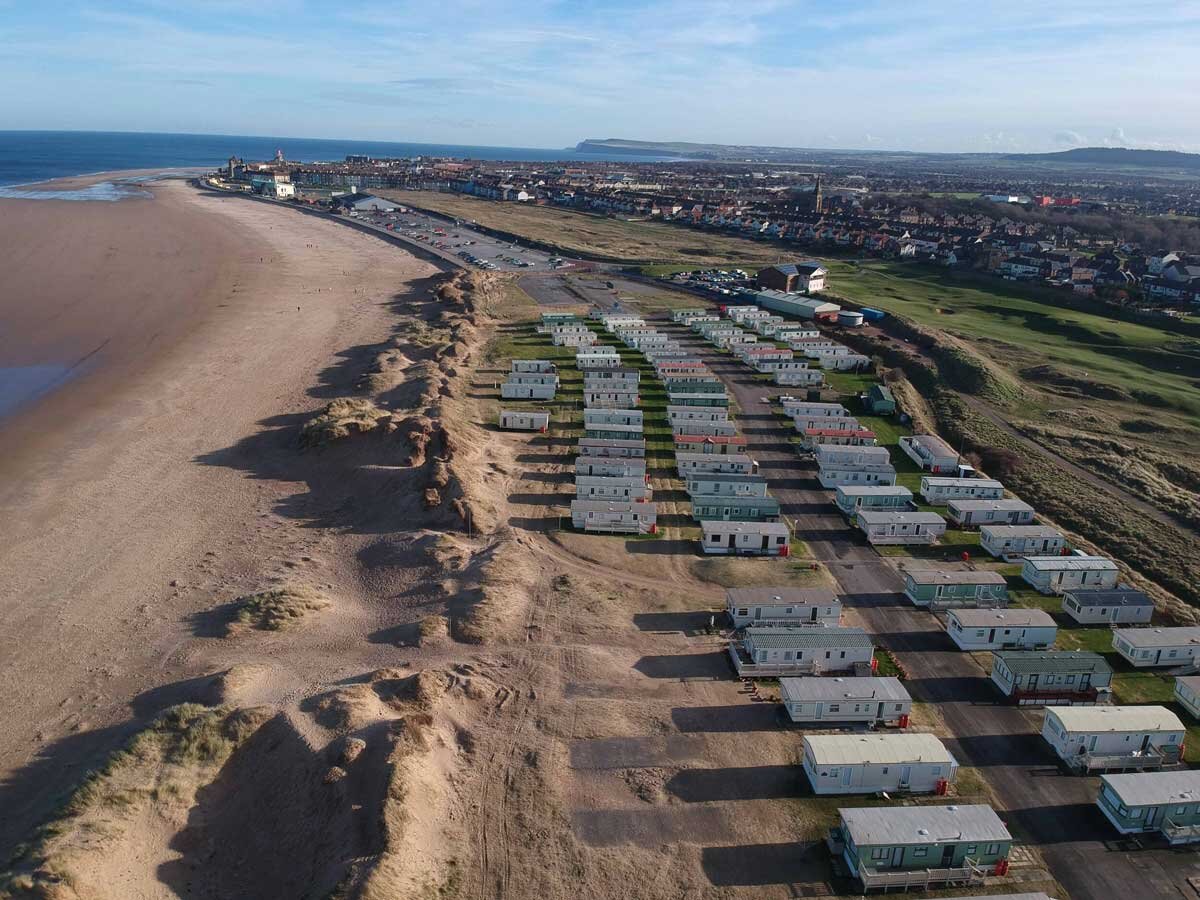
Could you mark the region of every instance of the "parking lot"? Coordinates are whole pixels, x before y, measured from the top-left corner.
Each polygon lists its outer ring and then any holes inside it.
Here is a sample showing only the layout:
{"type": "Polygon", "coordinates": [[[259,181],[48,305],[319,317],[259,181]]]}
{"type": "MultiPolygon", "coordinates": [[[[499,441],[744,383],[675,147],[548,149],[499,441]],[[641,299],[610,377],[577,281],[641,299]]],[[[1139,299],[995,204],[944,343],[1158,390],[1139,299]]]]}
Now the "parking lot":
{"type": "Polygon", "coordinates": [[[485,235],[464,223],[412,210],[398,204],[396,212],[360,213],[353,215],[358,221],[384,229],[395,235],[423,245],[438,255],[467,267],[488,271],[533,273],[538,272],[568,271],[575,266],[571,261],[531,248],[485,235]]]}

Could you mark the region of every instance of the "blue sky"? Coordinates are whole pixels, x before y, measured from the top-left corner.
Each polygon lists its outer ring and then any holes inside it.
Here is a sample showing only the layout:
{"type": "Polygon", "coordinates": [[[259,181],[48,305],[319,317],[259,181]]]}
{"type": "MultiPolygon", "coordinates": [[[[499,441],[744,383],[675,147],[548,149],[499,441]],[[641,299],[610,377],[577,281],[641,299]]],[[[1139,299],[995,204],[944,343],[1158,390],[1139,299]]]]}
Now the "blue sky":
{"type": "Polygon", "coordinates": [[[115,0],[83,3],[0,0],[0,128],[178,131],[548,147],[565,147],[590,136],[796,146],[965,151],[1035,151],[1104,144],[1200,151],[1200,2],[1115,3],[1074,0],[949,3],[920,0],[826,3],[773,0],[615,0],[422,0],[260,3],[225,0],[115,0]]]}

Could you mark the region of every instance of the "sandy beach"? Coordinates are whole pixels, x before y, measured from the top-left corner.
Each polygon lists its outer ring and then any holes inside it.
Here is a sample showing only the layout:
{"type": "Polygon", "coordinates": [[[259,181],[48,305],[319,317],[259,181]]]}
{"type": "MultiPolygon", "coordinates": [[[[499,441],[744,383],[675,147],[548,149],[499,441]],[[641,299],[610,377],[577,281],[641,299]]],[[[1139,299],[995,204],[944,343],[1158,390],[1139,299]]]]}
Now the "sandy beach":
{"type": "MultiPolygon", "coordinates": [[[[306,528],[308,485],[289,481],[282,468],[266,476],[271,453],[294,454],[293,422],[351,387],[354,360],[393,333],[393,298],[424,290],[435,269],[396,248],[346,228],[248,201],[202,193],[181,181],[153,185],[154,199],[101,203],[0,200],[0,237],[6,274],[0,315],[7,324],[0,352],[2,366],[86,363],[68,384],[2,423],[5,452],[0,460],[0,515],[7,524],[0,556],[0,680],[8,687],[0,701],[0,855],[8,852],[71,786],[73,769],[119,742],[132,726],[187,695],[166,688],[220,663],[197,644],[189,617],[294,566],[320,570],[312,579],[337,586],[344,608],[353,611],[358,574],[331,570],[342,557],[322,544],[325,532],[306,528]]],[[[314,671],[344,664],[333,651],[345,634],[324,634],[305,651],[314,671]]],[[[369,629],[370,612],[348,616],[347,630],[369,629]]]]}

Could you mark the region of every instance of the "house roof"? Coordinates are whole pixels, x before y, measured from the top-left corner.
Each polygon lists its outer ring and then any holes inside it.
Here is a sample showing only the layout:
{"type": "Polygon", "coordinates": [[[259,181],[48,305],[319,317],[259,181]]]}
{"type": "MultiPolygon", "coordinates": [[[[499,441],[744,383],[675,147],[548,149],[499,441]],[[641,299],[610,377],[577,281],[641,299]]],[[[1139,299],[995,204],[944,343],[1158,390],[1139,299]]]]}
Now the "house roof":
{"type": "Polygon", "coordinates": [[[1111,606],[1134,607],[1154,607],[1154,601],[1143,592],[1123,586],[1114,589],[1086,589],[1072,590],[1065,592],[1081,606],[1086,607],[1111,606]]]}
{"type": "Polygon", "coordinates": [[[921,733],[887,734],[810,735],[803,738],[807,754],[817,765],[892,764],[923,763],[954,763],[954,758],[937,736],[921,733]]]}
{"type": "Polygon", "coordinates": [[[1133,807],[1200,802],[1200,770],[1183,770],[1140,773],[1126,773],[1101,776],[1102,783],[1112,789],[1126,807],[1133,807]]]}
{"type": "MultiPolygon", "coordinates": [[[[748,522],[713,520],[702,520],[701,525],[702,533],[733,534],[742,533],[773,536],[789,536],[788,527],[783,523],[777,522],[748,522]]],[[[733,498],[743,505],[747,503],[761,503],[773,498],[733,498]]],[[[714,501],[723,501],[731,498],[708,498],[714,501]]],[[[693,503],[697,502],[697,498],[693,498],[693,503]]]]}
{"type": "Polygon", "coordinates": [[[840,626],[812,627],[789,627],[753,626],[745,628],[744,639],[759,649],[807,649],[844,648],[874,648],[872,639],[863,628],[840,626]]]}
{"type": "Polygon", "coordinates": [[[858,846],[883,846],[972,842],[986,843],[1011,841],[1010,833],[993,809],[986,805],[964,805],[952,804],[943,806],[840,808],[839,813],[846,830],[858,846]]]}
{"type": "Polygon", "coordinates": [[[864,676],[852,677],[809,676],[805,677],[787,677],[780,679],[781,695],[785,702],[857,700],[875,700],[889,702],[911,702],[911,696],[897,677],[864,676]]]}
{"type": "Polygon", "coordinates": [[[889,510],[860,509],[857,514],[858,520],[866,524],[903,524],[946,525],[945,521],[942,516],[932,512],[889,510]]]}
{"type": "Polygon", "coordinates": [[[1033,512],[1033,507],[1021,500],[1013,498],[1001,498],[999,499],[953,499],[948,503],[949,508],[965,512],[972,512],[992,510],[1003,511],[1024,511],[1033,512]]]}
{"type": "Polygon", "coordinates": [[[932,487],[967,486],[985,487],[992,489],[1002,489],[1003,485],[1000,481],[991,479],[926,476],[922,476],[921,483],[932,487]]]}
{"type": "Polygon", "coordinates": [[[1062,533],[1053,527],[1044,525],[983,525],[980,530],[981,534],[997,538],[1014,538],[1018,537],[1037,538],[1063,537],[1062,533]]]}
{"type": "Polygon", "coordinates": [[[1054,707],[1046,710],[1046,717],[1055,716],[1067,732],[1104,733],[1147,731],[1183,731],[1184,727],[1179,718],[1165,707],[1155,705],[1139,706],[1088,706],[1054,707]]]}
{"type": "Polygon", "coordinates": [[[1111,673],[1111,668],[1100,654],[1086,651],[995,651],[994,657],[1002,662],[1015,675],[1038,673],[1111,673]]]}
{"type": "Polygon", "coordinates": [[[1055,620],[1045,611],[1038,609],[1008,608],[1010,609],[956,609],[950,611],[949,617],[956,619],[964,628],[1019,627],[1056,627],[1055,620]]]}
{"type": "Polygon", "coordinates": [[[727,589],[727,602],[730,607],[758,605],[808,606],[819,606],[840,605],[840,601],[834,591],[823,588],[760,587],[747,587],[727,589]]]}
{"type": "Polygon", "coordinates": [[[837,487],[837,493],[850,497],[881,496],[901,496],[907,498],[912,498],[912,492],[907,488],[901,485],[843,485],[837,487]]]}
{"type": "Polygon", "coordinates": [[[914,569],[908,569],[905,573],[906,577],[918,585],[957,584],[1006,584],[1006,579],[996,571],[976,570],[914,569]]]}
{"type": "Polygon", "coordinates": [[[1113,561],[1107,558],[1097,556],[1075,555],[1068,556],[1026,557],[1024,563],[1034,570],[1043,571],[1117,571],[1117,566],[1113,561]]]}
{"type": "Polygon", "coordinates": [[[1124,640],[1132,646],[1141,648],[1182,646],[1196,644],[1200,644],[1200,626],[1178,626],[1174,627],[1142,628],[1122,628],[1113,630],[1114,638],[1124,640]]]}

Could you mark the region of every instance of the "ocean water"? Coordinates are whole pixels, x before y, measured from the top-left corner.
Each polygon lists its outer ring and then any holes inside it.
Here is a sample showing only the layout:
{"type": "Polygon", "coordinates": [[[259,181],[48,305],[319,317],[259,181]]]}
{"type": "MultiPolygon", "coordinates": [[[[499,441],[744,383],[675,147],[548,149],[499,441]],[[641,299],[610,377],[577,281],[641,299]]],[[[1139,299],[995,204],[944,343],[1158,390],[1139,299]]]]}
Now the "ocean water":
{"type": "MultiPolygon", "coordinates": [[[[491,160],[580,162],[590,160],[653,161],[654,157],[578,153],[572,150],[476,146],[252,136],[98,132],[0,131],[0,187],[29,184],[59,178],[125,169],[183,168],[192,167],[215,168],[234,156],[255,160],[270,159],[281,148],[288,159],[303,161],[339,161],[349,154],[363,154],[383,157],[448,156],[491,160]]],[[[97,195],[72,199],[119,199],[97,195]]]]}

